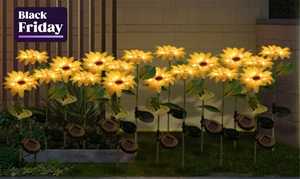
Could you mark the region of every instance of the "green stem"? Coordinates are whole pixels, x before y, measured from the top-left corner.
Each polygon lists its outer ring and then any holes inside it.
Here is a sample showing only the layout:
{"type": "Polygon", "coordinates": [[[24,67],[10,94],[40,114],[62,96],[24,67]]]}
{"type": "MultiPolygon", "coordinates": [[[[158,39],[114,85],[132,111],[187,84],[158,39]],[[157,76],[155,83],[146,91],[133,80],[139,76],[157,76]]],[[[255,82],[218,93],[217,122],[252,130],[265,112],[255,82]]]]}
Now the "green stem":
{"type": "MultiPolygon", "coordinates": [[[[67,121],[67,107],[65,104],[64,109],[64,121],[67,121]]],[[[67,133],[68,132],[64,131],[64,150],[66,147],[66,137],[67,133]]]]}
{"type": "MultiPolygon", "coordinates": [[[[46,114],[45,118],[46,116],[45,122],[46,120],[45,125],[46,130],[44,131],[48,132],[48,126],[49,110],[49,94],[48,89],[50,88],[50,84],[48,84],[50,83],[46,84],[46,114]]],[[[48,159],[48,155],[47,148],[48,150],[48,145],[47,138],[48,140],[47,135],[49,134],[46,134],[45,137],[45,145],[46,159],[48,159]]]]}
{"type": "MultiPolygon", "coordinates": [[[[19,141],[20,145],[19,150],[19,162],[21,162],[23,157],[23,151],[21,142],[23,138],[23,119],[20,119],[20,128],[19,141]]],[[[21,105],[23,105],[23,100],[21,100],[21,105]]]]}
{"type": "Polygon", "coordinates": [[[136,107],[138,107],[138,103],[139,103],[138,99],[139,95],[139,80],[138,76],[139,70],[139,66],[140,65],[136,64],[136,76],[137,74],[136,79],[136,84],[137,82],[136,89],[136,107]]]}
{"type": "MultiPolygon", "coordinates": [[[[169,134],[170,119],[170,115],[168,112],[167,117],[167,133],[169,134]]],[[[171,88],[170,82],[168,85],[168,103],[170,103],[171,88]]],[[[169,62],[168,65],[168,69],[170,72],[171,64],[171,60],[167,61],[169,62]]]]}
{"type": "MultiPolygon", "coordinates": [[[[83,120],[84,124],[83,125],[85,131],[86,129],[86,114],[87,110],[86,112],[87,104],[87,99],[86,88],[83,84],[82,88],[83,102],[83,120]]],[[[85,156],[86,142],[84,138],[83,140],[83,144],[84,154],[84,158],[85,156]]]]}
{"type": "Polygon", "coordinates": [[[67,121],[67,105],[65,105],[64,108],[64,121],[67,121]]]}
{"type": "MultiPolygon", "coordinates": [[[[116,165],[117,169],[119,167],[120,159],[120,146],[118,143],[117,148],[116,159],[117,161],[116,160],[116,165]]],[[[117,126],[118,124],[117,131],[117,135],[119,139],[120,137],[120,119],[117,119],[117,126]]],[[[121,100],[121,98],[119,97],[117,97],[117,101],[119,106],[120,106],[121,100]]]]}
{"type": "MultiPolygon", "coordinates": [[[[202,123],[201,126],[201,153],[203,153],[203,149],[204,137],[204,129],[202,123]]],[[[202,108],[201,121],[201,123],[203,119],[204,121],[204,107],[205,103],[203,99],[202,102],[202,108]]],[[[204,89],[204,80],[202,77],[203,87],[203,91],[204,89]]]]}
{"type": "MultiPolygon", "coordinates": [[[[183,105],[184,111],[185,113],[186,105],[186,91],[185,93],[186,89],[186,82],[184,78],[183,81],[183,92],[184,90],[183,95],[183,105]]],[[[184,114],[183,119],[184,124],[185,122],[186,114],[184,114]]]]}
{"type": "Polygon", "coordinates": [[[225,86],[223,81],[222,86],[222,107],[221,116],[222,114],[221,119],[221,124],[223,128],[224,118],[224,90],[225,86]]]}
{"type": "MultiPolygon", "coordinates": [[[[136,112],[138,109],[138,105],[139,101],[138,102],[139,92],[139,76],[138,78],[139,70],[139,66],[140,65],[136,64],[136,84],[137,82],[136,89],[136,104],[135,108],[136,112]]],[[[137,142],[137,129],[135,132],[135,142],[137,142]]],[[[135,123],[137,127],[137,117],[135,117],[135,123]]]]}
{"type": "MultiPolygon", "coordinates": [[[[222,86],[222,107],[221,116],[222,114],[221,119],[221,124],[223,128],[224,120],[224,86],[225,86],[223,81],[222,86]]],[[[221,133],[220,140],[220,166],[222,169],[223,163],[223,136],[221,133]]]]}
{"type": "Polygon", "coordinates": [[[83,126],[85,130],[86,126],[86,115],[87,105],[86,107],[87,103],[87,99],[86,88],[83,84],[80,89],[80,92],[82,96],[80,97],[82,97],[82,101],[83,109],[82,108],[83,116],[83,120],[82,118],[83,122],[83,126]]]}
{"type": "MultiPolygon", "coordinates": [[[[156,155],[156,163],[158,166],[159,156],[159,140],[157,139],[156,155]]],[[[160,130],[160,116],[158,113],[157,119],[158,117],[157,122],[157,137],[159,136],[160,130]]],[[[158,100],[159,102],[160,100],[160,93],[157,94],[158,100]]]]}
{"type": "Polygon", "coordinates": [[[46,87],[47,88],[46,91],[46,122],[45,123],[46,127],[48,127],[48,123],[49,113],[49,94],[48,89],[50,88],[50,84],[47,84],[46,87]]]}
{"type": "MultiPolygon", "coordinates": [[[[237,96],[233,97],[235,98],[234,105],[234,114],[233,119],[237,114],[237,106],[238,100],[237,96]]],[[[236,149],[236,140],[232,141],[234,142],[234,152],[236,149]]],[[[237,125],[235,119],[234,120],[234,128],[236,131],[236,127],[237,125]]]]}
{"type": "MultiPolygon", "coordinates": [[[[185,143],[184,132],[182,132],[182,166],[184,169],[185,165],[185,143]]],[[[185,113],[186,103],[186,93],[185,84],[186,82],[184,78],[183,81],[183,105],[184,111],[185,113]]],[[[185,127],[185,115],[187,114],[184,114],[183,117],[183,126],[181,127],[185,127]]]]}
{"type": "MultiPolygon", "coordinates": [[[[120,119],[116,119],[118,120],[117,123],[118,121],[117,135],[120,135],[120,119]]],[[[121,100],[121,98],[119,97],[117,97],[117,101],[119,106],[120,106],[121,100]]]]}
{"type": "MultiPolygon", "coordinates": [[[[23,119],[20,119],[20,134],[22,137],[23,133],[23,119]]],[[[20,103],[22,107],[23,105],[23,101],[21,98],[20,103]]]]}
{"type": "MultiPolygon", "coordinates": [[[[254,130],[256,133],[257,129],[257,121],[258,123],[257,119],[257,115],[254,116],[255,122],[254,130]]],[[[257,101],[257,93],[255,93],[255,97],[254,95],[255,98],[255,101],[257,101]]]]}
{"type": "MultiPolygon", "coordinates": [[[[276,70],[277,69],[273,68],[274,80],[272,91],[272,121],[275,122],[275,107],[276,107],[275,103],[276,87],[275,83],[276,79],[276,70]]],[[[272,137],[275,138],[275,125],[272,129],[272,137]]],[[[275,147],[272,148],[272,154],[274,151],[275,147]]]]}
{"type": "MultiPolygon", "coordinates": [[[[256,164],[257,152],[257,141],[255,138],[254,144],[254,164],[256,164]]],[[[256,138],[257,132],[257,121],[258,123],[257,119],[257,115],[254,116],[255,123],[254,130],[255,136],[256,138]]],[[[257,100],[257,93],[255,93],[255,100],[257,100]]]]}

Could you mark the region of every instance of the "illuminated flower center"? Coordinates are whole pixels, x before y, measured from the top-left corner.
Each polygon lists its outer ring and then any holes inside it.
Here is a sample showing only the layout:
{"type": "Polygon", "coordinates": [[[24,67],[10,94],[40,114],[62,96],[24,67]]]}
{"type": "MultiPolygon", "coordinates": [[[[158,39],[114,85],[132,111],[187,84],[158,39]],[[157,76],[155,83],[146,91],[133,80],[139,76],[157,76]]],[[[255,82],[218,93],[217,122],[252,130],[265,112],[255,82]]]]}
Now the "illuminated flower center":
{"type": "Polygon", "coordinates": [[[232,60],[236,62],[241,60],[241,58],[237,56],[235,57],[233,57],[232,60]]]}
{"type": "Polygon", "coordinates": [[[95,62],[95,65],[100,66],[104,64],[102,61],[99,61],[95,62]]]}
{"type": "Polygon", "coordinates": [[[206,62],[200,62],[199,65],[202,66],[207,66],[209,64],[206,62]]]}
{"type": "Polygon", "coordinates": [[[26,81],[22,79],[23,80],[19,80],[17,83],[20,85],[22,85],[26,84],[26,81]]]}
{"type": "Polygon", "coordinates": [[[61,68],[65,71],[70,70],[70,67],[68,66],[64,66],[61,68]]]}
{"type": "Polygon", "coordinates": [[[115,84],[119,85],[123,84],[123,80],[119,80],[115,81],[115,84]]]}
{"type": "Polygon", "coordinates": [[[163,78],[162,76],[158,76],[154,78],[156,81],[160,81],[164,79],[163,78]]]}
{"type": "Polygon", "coordinates": [[[254,76],[251,78],[256,81],[260,80],[261,77],[258,75],[254,76]]]}

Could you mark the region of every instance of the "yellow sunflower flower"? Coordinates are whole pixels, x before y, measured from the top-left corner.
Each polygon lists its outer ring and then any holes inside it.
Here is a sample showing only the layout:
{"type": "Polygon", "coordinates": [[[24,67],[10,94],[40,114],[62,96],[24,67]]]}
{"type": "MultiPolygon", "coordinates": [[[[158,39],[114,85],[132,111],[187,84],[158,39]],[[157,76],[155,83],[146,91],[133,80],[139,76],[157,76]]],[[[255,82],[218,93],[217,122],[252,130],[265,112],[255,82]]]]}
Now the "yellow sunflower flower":
{"type": "Polygon", "coordinates": [[[152,62],[153,56],[152,57],[152,52],[145,52],[140,50],[134,49],[136,50],[130,50],[132,51],[125,50],[125,54],[122,56],[122,60],[123,59],[127,61],[130,61],[136,64],[139,64],[142,60],[144,63],[151,62],[152,62]]]}
{"type": "Polygon", "coordinates": [[[253,89],[255,93],[258,93],[260,85],[261,86],[265,86],[272,83],[273,81],[272,74],[273,73],[269,71],[265,71],[265,68],[249,67],[243,69],[244,73],[241,73],[240,83],[243,84],[245,84],[246,90],[249,91],[252,89],[253,89]]]}
{"type": "Polygon", "coordinates": [[[46,68],[47,69],[39,69],[41,70],[34,69],[34,72],[33,77],[37,80],[39,80],[39,84],[42,84],[44,82],[48,84],[49,83],[52,81],[54,82],[61,81],[61,75],[57,73],[50,69],[46,68]]]}
{"type": "Polygon", "coordinates": [[[133,62],[128,62],[121,60],[113,60],[112,63],[111,61],[107,67],[107,70],[111,70],[123,72],[123,71],[128,73],[129,72],[133,72],[135,69],[136,68],[133,62]]]}
{"type": "Polygon", "coordinates": [[[103,88],[106,88],[108,91],[109,95],[113,95],[115,92],[118,97],[121,97],[122,93],[122,90],[129,90],[130,88],[134,88],[134,87],[136,84],[134,80],[134,76],[130,75],[126,75],[128,74],[126,72],[114,71],[109,71],[106,73],[106,77],[103,78],[103,88]]]}
{"type": "Polygon", "coordinates": [[[38,84],[36,80],[31,76],[30,77],[29,72],[22,73],[24,72],[21,71],[15,72],[17,71],[12,71],[12,73],[8,73],[8,76],[10,77],[5,77],[6,82],[4,82],[5,89],[10,89],[12,96],[16,95],[18,92],[18,95],[22,98],[24,95],[24,91],[27,90],[31,90],[32,88],[36,89],[36,87],[38,84]]]}
{"type": "Polygon", "coordinates": [[[191,59],[188,59],[188,65],[192,66],[192,67],[196,68],[196,69],[200,75],[202,79],[204,79],[206,75],[206,73],[210,71],[214,68],[218,67],[220,65],[218,61],[219,59],[216,57],[211,57],[211,53],[203,54],[205,53],[197,53],[195,52],[194,54],[190,54],[191,59]]]}
{"type": "Polygon", "coordinates": [[[160,57],[161,55],[163,62],[166,59],[172,60],[175,56],[176,59],[181,58],[183,58],[185,54],[185,49],[181,47],[180,48],[176,48],[175,46],[166,45],[168,46],[162,46],[164,47],[158,46],[157,47],[157,51],[154,53],[158,56],[156,57],[160,57]]]}
{"type": "Polygon", "coordinates": [[[210,80],[211,79],[215,77],[215,82],[217,83],[220,79],[223,83],[224,82],[228,79],[230,82],[232,79],[236,79],[238,78],[238,74],[236,69],[232,69],[221,67],[217,68],[216,68],[212,70],[213,71],[209,73],[208,76],[210,76],[210,80]]]}
{"type": "Polygon", "coordinates": [[[289,48],[287,47],[283,48],[279,46],[271,45],[267,46],[269,47],[263,46],[262,45],[262,49],[259,54],[260,55],[262,55],[264,57],[270,58],[274,60],[276,60],[280,57],[282,59],[286,58],[290,58],[291,53],[289,48]]]}
{"type": "Polygon", "coordinates": [[[226,66],[226,67],[231,69],[235,69],[243,65],[243,62],[249,58],[252,54],[251,52],[244,52],[244,48],[236,49],[238,48],[230,48],[228,47],[227,49],[223,49],[224,54],[220,54],[221,58],[220,62],[226,66]]]}
{"type": "Polygon", "coordinates": [[[252,56],[249,58],[244,62],[244,66],[249,67],[266,68],[272,68],[273,64],[274,64],[270,58],[265,58],[260,56],[254,55],[256,56],[252,56]]]}
{"type": "Polygon", "coordinates": [[[167,86],[169,84],[174,84],[175,79],[171,72],[169,71],[165,71],[167,70],[166,67],[161,68],[157,67],[156,68],[156,75],[152,78],[144,80],[143,79],[143,84],[149,85],[148,86],[148,90],[150,91],[154,91],[152,90],[156,89],[157,93],[160,93],[162,88],[162,86],[167,86]]]}
{"type": "Polygon", "coordinates": [[[58,58],[54,59],[53,60],[54,63],[50,63],[51,69],[55,72],[62,75],[62,78],[65,83],[67,83],[70,76],[81,71],[82,70],[81,63],[80,61],[73,61],[74,59],[73,57],[69,58],[65,57],[56,57],[58,58]]]}
{"type": "Polygon", "coordinates": [[[90,72],[83,71],[83,72],[74,73],[76,74],[70,78],[72,79],[69,80],[71,80],[73,84],[77,82],[78,83],[78,87],[81,87],[82,84],[84,84],[84,86],[88,86],[90,84],[95,85],[96,83],[100,84],[101,79],[99,74],[94,74],[90,72]]]}
{"type": "Polygon", "coordinates": [[[194,68],[188,65],[183,64],[181,65],[177,65],[179,66],[172,65],[171,73],[175,76],[178,81],[180,78],[186,79],[190,76],[192,78],[198,76],[198,71],[194,68]]]}
{"type": "Polygon", "coordinates": [[[44,52],[40,52],[35,50],[30,49],[25,51],[21,50],[19,51],[19,55],[15,58],[20,60],[18,61],[20,62],[24,60],[25,61],[25,65],[26,65],[30,62],[31,64],[35,64],[37,60],[39,63],[46,62],[48,61],[46,60],[50,57],[47,56],[47,52],[43,51],[44,52]]]}
{"type": "Polygon", "coordinates": [[[89,52],[91,53],[86,54],[88,53],[85,54],[87,58],[83,58],[83,67],[93,73],[97,73],[101,74],[102,72],[102,71],[106,70],[108,64],[114,60],[114,57],[112,56],[107,56],[107,52],[99,53],[101,52],[89,52]]]}

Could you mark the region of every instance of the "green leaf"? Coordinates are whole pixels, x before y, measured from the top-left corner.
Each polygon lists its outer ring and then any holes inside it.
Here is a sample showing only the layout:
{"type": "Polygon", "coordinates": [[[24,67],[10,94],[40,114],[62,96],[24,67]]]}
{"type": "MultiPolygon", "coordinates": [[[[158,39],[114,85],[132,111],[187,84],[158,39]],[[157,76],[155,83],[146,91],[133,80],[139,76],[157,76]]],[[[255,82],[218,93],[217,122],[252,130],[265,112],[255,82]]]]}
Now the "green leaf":
{"type": "Polygon", "coordinates": [[[106,98],[97,98],[96,100],[100,102],[108,103],[110,99],[106,98]]]}
{"type": "Polygon", "coordinates": [[[107,109],[111,115],[119,113],[121,109],[120,110],[121,107],[119,103],[115,101],[111,100],[108,102],[108,106],[107,109]]]}
{"type": "Polygon", "coordinates": [[[248,96],[245,94],[236,94],[232,96],[236,96],[242,98],[246,98],[248,96]]]}
{"type": "Polygon", "coordinates": [[[28,107],[25,109],[27,109],[34,113],[35,114],[40,114],[45,115],[46,112],[44,108],[34,107],[28,107]]]}
{"type": "Polygon", "coordinates": [[[48,93],[49,98],[52,99],[57,99],[61,98],[66,95],[67,90],[65,85],[60,84],[57,84],[53,85],[49,88],[48,93]]]}
{"type": "Polygon", "coordinates": [[[19,119],[22,119],[27,118],[31,116],[32,116],[32,112],[28,110],[24,109],[23,109],[21,113],[17,116],[15,116],[19,119]]]}
{"type": "Polygon", "coordinates": [[[186,84],[186,94],[196,94],[200,93],[204,90],[203,83],[202,81],[194,79],[195,80],[192,80],[186,84]]]}
{"type": "Polygon", "coordinates": [[[276,67],[276,75],[279,76],[287,75],[291,73],[292,73],[293,69],[293,66],[291,62],[285,61],[281,61],[276,67]]]}
{"type": "Polygon", "coordinates": [[[184,110],[184,109],[176,104],[172,103],[165,103],[161,104],[164,105],[171,109],[178,110],[184,110]]]}
{"type": "Polygon", "coordinates": [[[30,117],[32,114],[32,112],[30,110],[24,109],[21,103],[17,102],[18,103],[10,103],[8,106],[8,112],[12,115],[18,118],[19,120],[30,117]]]}
{"type": "Polygon", "coordinates": [[[97,84],[93,86],[90,86],[86,87],[86,96],[88,101],[97,101],[98,98],[103,98],[105,96],[106,92],[101,86],[102,85],[97,84]]]}
{"type": "Polygon", "coordinates": [[[117,119],[119,119],[125,117],[129,115],[129,111],[125,110],[118,102],[111,100],[110,100],[108,104],[106,109],[107,109],[108,114],[109,114],[117,119]]]}
{"type": "Polygon", "coordinates": [[[185,62],[178,60],[180,61],[176,61],[173,65],[175,66],[184,65],[182,64],[187,64],[187,62],[185,62]]]}
{"type": "Polygon", "coordinates": [[[170,110],[168,106],[162,104],[161,101],[159,101],[157,97],[149,97],[146,101],[146,108],[150,111],[154,112],[156,115],[160,115],[161,114],[166,113],[170,110]]]}
{"type": "Polygon", "coordinates": [[[160,107],[155,111],[153,112],[157,115],[159,115],[167,113],[170,109],[166,106],[164,105],[160,105],[160,107]]]}
{"type": "Polygon", "coordinates": [[[245,99],[245,106],[248,111],[253,112],[256,116],[256,114],[260,114],[265,112],[267,111],[267,107],[260,104],[259,100],[255,97],[247,96],[245,99]]]}
{"type": "Polygon", "coordinates": [[[268,86],[260,86],[261,89],[266,89],[264,90],[272,91],[271,85],[266,85],[268,86]]]}
{"type": "Polygon", "coordinates": [[[197,106],[201,108],[202,108],[202,107],[212,112],[221,113],[221,111],[215,107],[210,105],[205,105],[201,106],[197,106]]]}
{"type": "Polygon", "coordinates": [[[57,99],[55,99],[63,105],[63,106],[69,104],[73,103],[77,101],[77,98],[76,97],[69,94],[67,94],[67,95],[61,98],[57,99]]]}
{"type": "Polygon", "coordinates": [[[162,86],[162,91],[168,91],[168,89],[166,87],[162,86]]]}
{"type": "Polygon", "coordinates": [[[147,79],[154,77],[156,73],[156,71],[155,67],[148,65],[144,65],[146,66],[143,66],[140,70],[138,75],[140,79],[144,80],[147,79]]]}
{"type": "Polygon", "coordinates": [[[204,90],[197,94],[195,95],[197,96],[199,100],[206,100],[214,97],[214,93],[205,89],[206,90],[204,90]]]}
{"type": "Polygon", "coordinates": [[[72,116],[82,118],[83,116],[82,115],[72,111],[68,111],[68,114],[72,116]]]}
{"type": "Polygon", "coordinates": [[[291,110],[285,107],[276,107],[275,110],[275,114],[279,117],[286,117],[291,115],[292,114],[291,110]]]}
{"type": "Polygon", "coordinates": [[[246,91],[245,87],[244,87],[240,84],[239,83],[237,80],[232,80],[231,82],[225,83],[224,91],[225,97],[232,96],[239,94],[245,93],[246,91]]]}
{"type": "Polygon", "coordinates": [[[122,90],[122,93],[129,95],[135,95],[135,93],[130,90],[122,90]]]}
{"type": "Polygon", "coordinates": [[[134,78],[135,83],[138,85],[139,84],[139,80],[137,76],[134,78]]]}
{"type": "Polygon", "coordinates": [[[158,110],[159,106],[160,106],[160,102],[157,97],[148,97],[146,101],[146,105],[145,105],[147,109],[151,111],[155,111],[158,110]]]}

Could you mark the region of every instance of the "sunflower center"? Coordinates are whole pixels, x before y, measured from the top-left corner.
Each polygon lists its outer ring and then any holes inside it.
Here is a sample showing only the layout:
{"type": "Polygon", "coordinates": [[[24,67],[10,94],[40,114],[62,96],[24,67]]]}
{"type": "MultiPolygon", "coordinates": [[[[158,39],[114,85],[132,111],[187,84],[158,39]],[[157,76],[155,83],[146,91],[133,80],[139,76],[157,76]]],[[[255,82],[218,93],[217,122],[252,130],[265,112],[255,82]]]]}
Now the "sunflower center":
{"type": "Polygon", "coordinates": [[[199,65],[202,66],[207,66],[207,62],[200,62],[199,65]]]}
{"type": "Polygon", "coordinates": [[[70,67],[68,66],[64,66],[61,68],[65,71],[70,70],[70,67]]]}
{"type": "Polygon", "coordinates": [[[251,78],[256,81],[260,79],[262,77],[258,76],[255,76],[251,78]]]}
{"type": "Polygon", "coordinates": [[[159,76],[155,77],[156,82],[157,81],[159,81],[163,80],[163,77],[162,76],[159,76]]]}
{"type": "Polygon", "coordinates": [[[94,63],[98,66],[104,65],[103,64],[103,62],[102,61],[98,61],[94,63]]]}
{"type": "Polygon", "coordinates": [[[118,80],[114,82],[116,83],[115,84],[119,85],[123,84],[123,81],[122,80],[118,80]]]}
{"type": "Polygon", "coordinates": [[[239,57],[235,57],[231,59],[236,62],[236,61],[240,61],[241,58],[239,57]]]}
{"type": "Polygon", "coordinates": [[[17,83],[20,85],[22,85],[26,84],[26,81],[22,80],[19,80],[17,83]]]}

